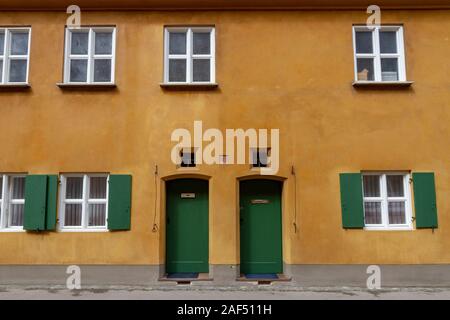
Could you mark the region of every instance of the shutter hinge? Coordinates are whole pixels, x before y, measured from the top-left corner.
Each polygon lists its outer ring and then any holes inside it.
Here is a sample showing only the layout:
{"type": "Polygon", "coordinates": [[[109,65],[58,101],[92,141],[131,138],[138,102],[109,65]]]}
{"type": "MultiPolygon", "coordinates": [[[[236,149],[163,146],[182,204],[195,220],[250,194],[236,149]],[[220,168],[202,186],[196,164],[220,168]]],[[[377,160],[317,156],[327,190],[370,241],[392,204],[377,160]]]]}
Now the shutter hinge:
{"type": "Polygon", "coordinates": [[[413,178],[411,177],[410,176],[409,181],[410,184],[413,183],[413,178]]]}

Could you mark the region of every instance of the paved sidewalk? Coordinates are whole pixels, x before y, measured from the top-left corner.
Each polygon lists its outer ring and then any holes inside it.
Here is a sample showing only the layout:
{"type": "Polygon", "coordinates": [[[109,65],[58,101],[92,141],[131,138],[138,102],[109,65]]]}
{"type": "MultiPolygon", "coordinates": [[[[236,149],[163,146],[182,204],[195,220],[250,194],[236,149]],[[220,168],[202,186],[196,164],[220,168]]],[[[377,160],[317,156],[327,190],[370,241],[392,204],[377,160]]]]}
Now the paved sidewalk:
{"type": "Polygon", "coordinates": [[[0,287],[0,300],[17,299],[59,299],[63,300],[84,299],[97,299],[106,300],[125,299],[148,300],[164,300],[168,299],[181,300],[201,300],[205,299],[212,300],[246,300],[259,299],[264,300],[291,299],[312,300],[310,299],[367,300],[381,299],[392,300],[403,299],[412,300],[417,299],[450,300],[450,288],[418,288],[388,289],[373,291],[355,288],[297,288],[283,289],[267,287],[243,288],[220,288],[188,287],[158,288],[137,288],[131,287],[100,289],[69,290],[60,288],[53,288],[49,289],[35,288],[0,287]]]}

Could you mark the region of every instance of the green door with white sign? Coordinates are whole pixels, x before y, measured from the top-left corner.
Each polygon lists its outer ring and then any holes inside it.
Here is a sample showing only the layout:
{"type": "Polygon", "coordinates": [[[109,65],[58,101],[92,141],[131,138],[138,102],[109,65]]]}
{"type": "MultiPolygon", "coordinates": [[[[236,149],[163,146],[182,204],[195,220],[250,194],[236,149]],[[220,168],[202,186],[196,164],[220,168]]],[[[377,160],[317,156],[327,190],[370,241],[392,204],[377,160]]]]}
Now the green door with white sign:
{"type": "Polygon", "coordinates": [[[166,273],[205,273],[209,272],[208,255],[208,181],[196,179],[179,179],[166,182],[166,273]]]}
{"type": "Polygon", "coordinates": [[[246,274],[255,274],[282,273],[282,230],[281,199],[282,183],[279,181],[257,179],[241,181],[240,186],[240,265],[241,273],[246,274]]]}

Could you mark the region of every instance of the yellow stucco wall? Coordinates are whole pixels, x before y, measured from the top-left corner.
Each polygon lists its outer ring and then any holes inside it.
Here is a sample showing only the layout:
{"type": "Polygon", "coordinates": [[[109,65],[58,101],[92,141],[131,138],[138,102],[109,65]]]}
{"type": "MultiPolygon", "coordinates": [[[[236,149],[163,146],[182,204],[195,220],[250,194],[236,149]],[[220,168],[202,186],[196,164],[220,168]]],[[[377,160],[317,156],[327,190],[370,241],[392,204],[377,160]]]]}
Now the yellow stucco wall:
{"type": "MultiPolygon", "coordinates": [[[[411,89],[363,90],[352,88],[353,68],[352,23],[365,23],[366,11],[183,12],[82,12],[82,24],[117,24],[116,90],[92,91],[85,90],[73,91],[59,89],[55,84],[62,81],[62,72],[65,14],[60,12],[0,12],[0,25],[32,25],[30,75],[31,91],[0,91],[0,172],[56,173],[71,172],[96,172],[129,173],[133,175],[132,230],[125,232],[76,233],[0,233],[0,264],[158,264],[164,262],[164,211],[164,182],[160,179],[179,173],[170,160],[170,133],[176,128],[192,128],[194,120],[203,120],[203,128],[280,128],[281,148],[279,177],[285,177],[283,200],[284,261],[292,264],[329,263],[450,263],[450,150],[449,146],[450,130],[450,11],[386,11],[382,13],[382,23],[404,23],[407,78],[415,81],[411,89]],[[435,172],[439,226],[438,230],[384,231],[343,230],[341,226],[339,172],[360,172],[360,170],[406,170],[435,172]],[[164,24],[214,24],[216,28],[216,72],[219,89],[211,91],[168,91],[160,88],[163,70],[163,28],[164,24]],[[157,203],[158,232],[152,232],[156,191],[154,177],[155,164],[159,167],[157,203]],[[295,196],[291,168],[294,164],[297,175],[297,192],[295,196]],[[297,234],[293,228],[295,200],[297,204],[297,234]]],[[[190,173],[210,175],[210,263],[215,264],[238,264],[237,178],[252,174],[247,165],[202,166],[190,173]]]]}

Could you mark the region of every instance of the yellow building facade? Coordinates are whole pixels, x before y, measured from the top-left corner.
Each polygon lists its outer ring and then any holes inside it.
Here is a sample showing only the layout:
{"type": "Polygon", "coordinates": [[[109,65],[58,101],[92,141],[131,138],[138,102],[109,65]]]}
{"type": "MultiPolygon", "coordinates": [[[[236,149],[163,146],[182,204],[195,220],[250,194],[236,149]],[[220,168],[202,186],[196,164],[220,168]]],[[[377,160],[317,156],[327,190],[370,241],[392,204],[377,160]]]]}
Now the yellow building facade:
{"type": "MultiPolygon", "coordinates": [[[[3,282],[12,281],[15,268],[76,265],[93,267],[124,266],[150,270],[141,279],[157,279],[163,276],[166,261],[167,183],[180,178],[207,180],[208,186],[208,252],[211,279],[216,265],[239,275],[240,253],[240,181],[263,178],[281,181],[282,256],[283,272],[295,281],[320,268],[369,265],[449,265],[450,217],[450,126],[449,92],[450,12],[442,1],[430,10],[416,9],[427,4],[422,0],[409,7],[400,1],[381,11],[381,24],[402,26],[406,83],[359,86],[355,81],[354,25],[365,25],[368,15],[363,4],[326,6],[317,10],[303,10],[302,2],[295,8],[287,1],[285,10],[259,10],[257,1],[249,2],[249,10],[192,6],[191,10],[172,10],[180,5],[173,1],[171,10],[156,10],[159,4],[151,2],[136,10],[88,10],[81,5],[81,26],[110,26],[115,27],[114,86],[57,86],[64,81],[66,21],[69,15],[61,8],[43,7],[40,11],[28,10],[25,3],[0,13],[0,28],[30,27],[28,86],[0,85],[0,173],[33,175],[96,174],[126,174],[132,177],[130,229],[120,231],[97,230],[83,231],[31,231],[2,229],[0,233],[0,263],[3,269],[3,282]],[[416,228],[414,186],[410,187],[411,229],[392,230],[343,227],[340,173],[434,172],[438,227],[416,228]],[[171,152],[176,143],[170,139],[174,129],[185,128],[193,132],[194,121],[202,121],[203,129],[279,129],[279,171],[274,175],[262,176],[247,164],[199,164],[195,167],[179,167],[171,161],[171,152]],[[215,86],[164,86],[165,27],[213,27],[215,38],[215,86]]],[[[57,201],[57,227],[61,203],[57,201]]]]}

